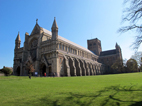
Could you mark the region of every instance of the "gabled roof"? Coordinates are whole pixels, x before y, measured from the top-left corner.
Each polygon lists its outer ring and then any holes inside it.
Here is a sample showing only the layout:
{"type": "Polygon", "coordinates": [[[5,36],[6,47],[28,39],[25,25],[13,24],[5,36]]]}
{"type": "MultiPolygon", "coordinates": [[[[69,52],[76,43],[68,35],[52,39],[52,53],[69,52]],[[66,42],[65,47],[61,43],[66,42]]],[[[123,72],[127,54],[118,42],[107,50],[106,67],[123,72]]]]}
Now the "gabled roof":
{"type": "Polygon", "coordinates": [[[102,51],[100,54],[100,56],[103,56],[112,55],[117,53],[115,48],[114,50],[102,51]]]}
{"type": "MultiPolygon", "coordinates": [[[[75,46],[85,51],[90,53],[91,54],[96,55],[89,50],[77,44],[66,39],[58,35],[58,39],[68,43],[71,45],[75,46]]],[[[52,36],[52,32],[49,31],[43,28],[43,31],[47,34],[52,36]]]]}
{"type": "Polygon", "coordinates": [[[33,29],[31,33],[31,35],[38,33],[39,33],[40,29],[40,26],[38,24],[37,22],[33,29]]]}

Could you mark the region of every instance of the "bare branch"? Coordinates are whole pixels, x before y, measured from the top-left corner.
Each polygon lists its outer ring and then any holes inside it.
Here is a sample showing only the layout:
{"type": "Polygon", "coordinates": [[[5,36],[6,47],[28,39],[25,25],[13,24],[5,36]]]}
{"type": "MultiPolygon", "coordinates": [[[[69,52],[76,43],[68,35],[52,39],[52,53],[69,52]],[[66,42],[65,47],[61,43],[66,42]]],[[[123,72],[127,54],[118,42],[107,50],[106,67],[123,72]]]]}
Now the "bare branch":
{"type": "Polygon", "coordinates": [[[133,23],[136,21],[138,21],[142,16],[142,8],[140,8],[136,10],[132,9],[134,10],[130,9],[127,9],[127,10],[123,12],[126,13],[128,14],[121,20],[125,21],[129,21],[133,23]]]}
{"type": "Polygon", "coordinates": [[[135,50],[137,50],[142,42],[142,35],[137,35],[139,36],[136,36],[135,42],[132,42],[134,43],[130,46],[135,50]]]}
{"type": "Polygon", "coordinates": [[[119,33],[123,33],[128,31],[131,30],[138,29],[142,30],[142,26],[133,25],[131,26],[127,26],[123,27],[118,30],[119,33]]]}
{"type": "Polygon", "coordinates": [[[137,50],[142,42],[142,24],[140,25],[138,24],[139,20],[141,23],[142,19],[142,0],[124,0],[124,4],[127,5],[125,4],[129,5],[129,8],[126,8],[124,12],[123,10],[124,15],[124,19],[123,17],[122,20],[123,22],[127,22],[126,21],[130,23],[130,25],[122,27],[118,30],[119,33],[123,33],[131,30],[135,30],[136,31],[138,35],[137,35],[135,40],[133,44],[130,46],[137,50]]]}

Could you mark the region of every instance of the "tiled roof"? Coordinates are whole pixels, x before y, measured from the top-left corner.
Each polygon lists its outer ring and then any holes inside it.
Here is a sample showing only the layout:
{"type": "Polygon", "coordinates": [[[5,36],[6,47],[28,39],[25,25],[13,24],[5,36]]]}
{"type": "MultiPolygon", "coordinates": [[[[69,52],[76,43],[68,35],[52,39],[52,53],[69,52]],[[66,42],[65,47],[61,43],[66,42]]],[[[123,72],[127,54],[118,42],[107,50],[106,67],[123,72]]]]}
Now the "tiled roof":
{"type": "MultiPolygon", "coordinates": [[[[95,55],[94,53],[93,53],[89,50],[77,44],[66,39],[58,35],[58,39],[59,39],[70,44],[79,48],[92,54],[95,55]]],[[[52,35],[52,32],[49,31],[43,28],[43,31],[48,34],[51,35],[52,35]]]]}
{"type": "Polygon", "coordinates": [[[116,54],[116,49],[113,50],[103,51],[100,53],[100,56],[104,56],[116,54]]]}

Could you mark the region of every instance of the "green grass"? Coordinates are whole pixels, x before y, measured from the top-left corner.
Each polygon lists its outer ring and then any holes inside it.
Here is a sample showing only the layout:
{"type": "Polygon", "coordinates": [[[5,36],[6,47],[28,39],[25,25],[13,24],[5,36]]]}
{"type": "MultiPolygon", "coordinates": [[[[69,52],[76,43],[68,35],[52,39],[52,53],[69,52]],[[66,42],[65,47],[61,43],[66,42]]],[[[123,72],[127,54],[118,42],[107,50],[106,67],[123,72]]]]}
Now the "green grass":
{"type": "Polygon", "coordinates": [[[29,79],[28,76],[26,77],[8,76],[10,77],[3,76],[0,76],[0,106],[54,106],[142,106],[142,73],[128,73],[130,74],[126,74],[104,75],[93,76],[71,77],[62,77],[58,78],[48,77],[32,77],[32,79],[29,79]]]}

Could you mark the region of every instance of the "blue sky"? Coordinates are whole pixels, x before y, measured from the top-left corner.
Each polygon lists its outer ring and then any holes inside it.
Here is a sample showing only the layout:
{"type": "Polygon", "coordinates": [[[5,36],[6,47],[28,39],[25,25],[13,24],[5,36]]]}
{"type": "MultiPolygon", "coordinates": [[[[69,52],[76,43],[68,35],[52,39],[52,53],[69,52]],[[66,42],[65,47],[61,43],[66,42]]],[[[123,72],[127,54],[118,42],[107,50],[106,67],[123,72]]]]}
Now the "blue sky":
{"type": "MultiPolygon", "coordinates": [[[[38,23],[41,27],[46,28],[46,29],[51,31],[51,27],[55,16],[59,29],[59,35],[65,38],[82,46],[87,48],[87,39],[96,38],[100,39],[101,40],[102,48],[103,51],[113,49],[115,48],[116,41],[119,44],[122,50],[122,55],[125,60],[125,58],[129,59],[133,53],[134,52],[130,47],[130,46],[134,40],[134,37],[135,33],[131,31],[127,33],[120,35],[117,31],[122,25],[121,23],[123,7],[123,0],[0,0],[0,69],[4,66],[12,67],[14,65],[13,64],[15,41],[16,38],[19,30],[20,34],[21,42],[21,47],[23,47],[25,32],[31,33],[36,23],[36,19],[38,18],[38,23]]],[[[139,50],[141,50],[141,46],[139,50]]]]}

